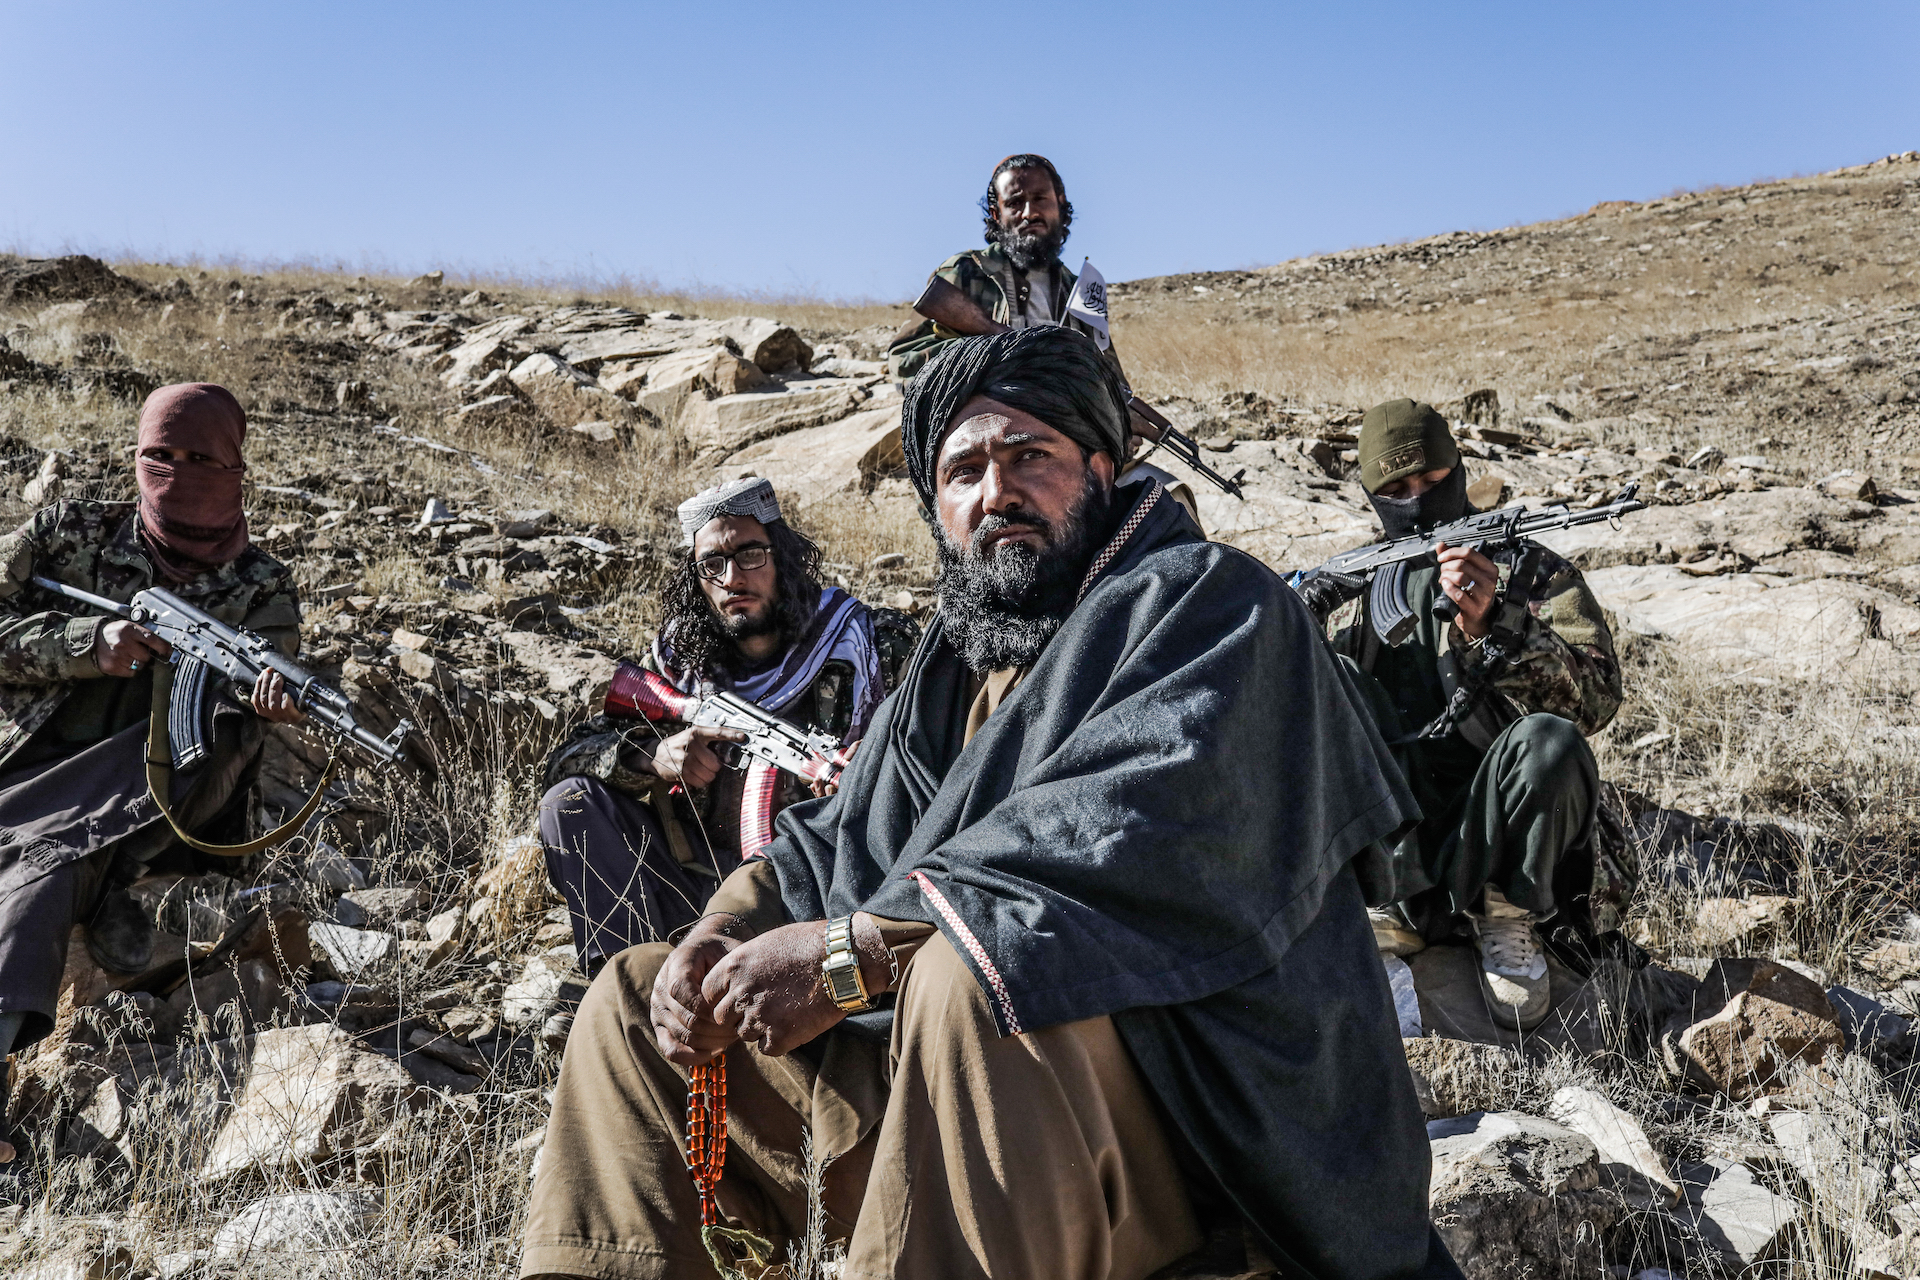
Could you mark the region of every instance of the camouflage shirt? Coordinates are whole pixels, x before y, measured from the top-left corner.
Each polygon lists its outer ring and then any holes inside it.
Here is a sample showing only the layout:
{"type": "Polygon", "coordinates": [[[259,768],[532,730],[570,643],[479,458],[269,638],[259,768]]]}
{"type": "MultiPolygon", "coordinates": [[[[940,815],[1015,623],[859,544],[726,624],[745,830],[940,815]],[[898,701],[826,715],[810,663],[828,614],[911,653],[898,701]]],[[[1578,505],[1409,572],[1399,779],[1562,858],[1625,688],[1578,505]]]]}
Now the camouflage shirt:
{"type": "MultiPolygon", "coordinates": [[[[64,500],[40,511],[0,541],[0,768],[4,768],[35,733],[61,712],[60,737],[75,744],[98,740],[125,726],[105,721],[124,714],[124,699],[74,696],[104,678],[93,657],[99,630],[110,619],[30,584],[33,576],[47,577],[121,603],[155,583],[155,571],[141,548],[136,504],[64,500]]],[[[291,570],[251,545],[233,561],[183,584],[164,583],[168,590],[227,623],[247,627],[274,642],[290,658],[298,653],[300,613],[291,570]]]]}
{"type": "MultiPolygon", "coordinates": [[[[934,273],[955,285],[999,323],[1013,324],[1016,311],[1015,303],[1021,296],[1022,275],[997,245],[963,252],[946,259],[934,273]]],[[[902,329],[889,346],[887,362],[890,375],[901,382],[912,378],[934,353],[949,342],[965,336],[920,317],[918,323],[902,329]]],[[[1065,307],[1078,277],[1057,261],[1051,266],[1050,295],[1052,318],[1073,330],[1092,336],[1097,332],[1076,317],[1065,317],[1065,307]]],[[[1130,386],[1115,350],[1110,344],[1104,353],[1124,385],[1130,386]]]]}
{"type": "MultiPolygon", "coordinates": [[[[633,796],[659,798],[651,765],[655,743],[685,727],[673,722],[650,723],[598,715],[582,723],[549,759],[545,781],[549,787],[569,777],[596,777],[633,796]]],[[[725,769],[712,785],[670,797],[673,816],[704,831],[711,846],[738,855],[740,803],[745,781],[744,769],[725,769]]],[[[854,673],[850,664],[837,659],[825,662],[815,680],[778,714],[802,730],[817,730],[839,739],[852,725],[854,673]]],[[[904,614],[885,608],[869,611],[886,689],[895,688],[919,640],[919,627],[904,614]]],[[[775,803],[776,812],[811,795],[805,783],[782,771],[775,803]]],[[[643,666],[656,670],[651,652],[640,660],[643,666]]]]}
{"type": "MultiPolygon", "coordinates": [[[[1521,714],[1543,712],[1569,719],[1589,737],[1604,728],[1617,712],[1624,692],[1611,634],[1598,603],[1574,565],[1535,543],[1524,543],[1519,547],[1490,553],[1500,572],[1499,590],[1508,606],[1507,621],[1515,635],[1511,658],[1492,673],[1492,688],[1521,714]],[[1526,555],[1535,557],[1529,581],[1512,590],[1515,568],[1526,555]]],[[[1418,620],[1413,635],[1398,648],[1388,648],[1373,636],[1365,593],[1333,610],[1326,629],[1333,647],[1381,680],[1409,727],[1428,724],[1444,710],[1447,700],[1438,664],[1442,646],[1451,651],[1467,684],[1486,679],[1486,649],[1471,643],[1459,629],[1433,613],[1439,594],[1437,567],[1431,566],[1407,574],[1406,601],[1418,620]]]]}

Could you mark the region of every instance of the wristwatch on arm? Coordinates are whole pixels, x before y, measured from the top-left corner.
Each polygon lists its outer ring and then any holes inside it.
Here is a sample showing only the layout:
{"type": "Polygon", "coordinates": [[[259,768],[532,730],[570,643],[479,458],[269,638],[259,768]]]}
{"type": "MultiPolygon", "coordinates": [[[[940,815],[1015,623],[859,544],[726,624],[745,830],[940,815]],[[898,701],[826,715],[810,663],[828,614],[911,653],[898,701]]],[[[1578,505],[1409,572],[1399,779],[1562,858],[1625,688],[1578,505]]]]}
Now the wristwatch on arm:
{"type": "Polygon", "coordinates": [[[846,1012],[861,1012],[872,1008],[872,1003],[861,973],[860,958],[853,944],[851,915],[828,920],[826,937],[826,953],[822,963],[823,983],[829,1000],[846,1012]]]}

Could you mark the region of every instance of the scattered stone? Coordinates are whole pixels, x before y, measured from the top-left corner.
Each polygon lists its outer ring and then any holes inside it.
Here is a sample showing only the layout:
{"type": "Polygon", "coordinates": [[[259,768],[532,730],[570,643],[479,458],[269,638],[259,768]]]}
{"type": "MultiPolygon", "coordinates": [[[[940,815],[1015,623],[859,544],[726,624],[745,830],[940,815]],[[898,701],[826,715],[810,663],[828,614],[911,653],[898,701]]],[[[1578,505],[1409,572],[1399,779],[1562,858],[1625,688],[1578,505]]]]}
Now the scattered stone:
{"type": "MultiPolygon", "coordinates": [[[[506,988],[501,1000],[501,1021],[509,1027],[540,1027],[552,1016],[578,1003],[585,993],[585,982],[575,972],[572,956],[549,953],[535,958],[527,963],[518,980],[506,988]]],[[[560,952],[572,952],[572,947],[556,948],[560,952]]]]}
{"type": "Polygon", "coordinates": [[[437,497],[430,497],[425,504],[418,522],[421,528],[453,522],[456,518],[454,512],[444,501],[437,497]]]}
{"type": "Polygon", "coordinates": [[[719,477],[729,479],[747,475],[763,476],[772,481],[780,492],[812,497],[845,492],[868,492],[885,477],[904,471],[905,461],[900,442],[900,404],[858,411],[836,421],[792,431],[759,442],[731,455],[718,469],[719,477]]]}
{"type": "Polygon", "coordinates": [[[550,1050],[556,1053],[562,1052],[573,1028],[575,1015],[569,1012],[561,1012],[547,1018],[543,1024],[540,1033],[541,1042],[550,1050]]]}
{"type": "Polygon", "coordinates": [[[62,493],[66,468],[64,459],[57,452],[47,452],[35,477],[27,483],[21,494],[21,501],[29,507],[41,507],[57,502],[62,493]]]}
{"type": "Polygon", "coordinates": [[[363,930],[335,924],[314,924],[309,929],[311,941],[325,956],[337,974],[349,981],[392,960],[398,953],[396,936],[389,933],[363,930]]]}
{"type": "Polygon", "coordinates": [[[391,924],[399,921],[413,919],[430,904],[431,896],[425,885],[402,885],[389,887],[362,889],[343,894],[335,908],[335,922],[354,928],[363,928],[370,924],[391,924]]]}
{"type": "Polygon", "coordinates": [[[247,1171],[300,1173],[369,1143],[413,1105],[417,1087],[413,1079],[393,1060],[364,1049],[337,1026],[319,1024],[264,1031],[244,1042],[240,1080],[223,1123],[215,1135],[201,1172],[204,1179],[220,1179],[247,1171]]]}
{"type": "Polygon", "coordinates": [[[756,390],[769,385],[769,380],[755,362],[737,356],[725,346],[720,344],[677,351],[648,364],[643,387],[634,388],[629,381],[616,381],[613,386],[625,386],[637,405],[667,427],[678,425],[690,402],[756,390]]]}
{"type": "Polygon", "coordinates": [[[1887,986],[1920,978],[1920,943],[1909,941],[1895,941],[1875,947],[1860,958],[1859,966],[1864,972],[1887,986]]]}
{"type": "Polygon", "coordinates": [[[1740,1268],[1778,1256],[1799,1214],[1792,1200],[1776,1194],[1756,1179],[1752,1169],[1742,1163],[1717,1159],[1680,1167],[1680,1178],[1687,1200],[1674,1210],[1674,1216],[1691,1228],[1703,1245],[1725,1264],[1740,1268]]]}
{"type": "Polygon", "coordinates": [[[509,371],[509,376],[519,388],[530,393],[562,389],[567,390],[594,385],[594,380],[565,361],[551,354],[542,352],[528,356],[509,371]]]}
{"type": "Polygon", "coordinates": [[[813,348],[792,328],[767,319],[755,317],[734,317],[720,322],[715,329],[737,348],[743,358],[761,370],[772,373],[794,370],[804,372],[811,366],[813,348]]]}
{"type": "Polygon", "coordinates": [[[244,1260],[255,1254],[280,1252],[319,1253],[341,1258],[347,1250],[368,1237],[377,1214],[377,1201],[363,1193],[324,1191],[283,1194],[267,1197],[246,1206],[214,1234],[212,1255],[226,1260],[244,1260]]]}
{"type": "Polygon", "coordinates": [[[1592,1140],[1553,1122],[1512,1111],[1474,1113],[1427,1124],[1433,1160],[1429,1205],[1436,1228],[1470,1280],[1492,1280],[1523,1275],[1560,1277],[1591,1276],[1601,1268],[1603,1235],[1618,1221],[1624,1208],[1616,1196],[1600,1189],[1600,1158],[1592,1140]]]}
{"type": "Polygon", "coordinates": [[[1702,1086],[1716,1090],[1736,1102],[1781,1090],[1789,1062],[1817,1063],[1829,1053],[1844,1049],[1844,1038],[1832,1005],[1819,985],[1780,963],[1764,959],[1716,960],[1703,982],[1694,1009],[1674,1015],[1663,1038],[1670,1069],[1702,1086]]]}
{"type": "Polygon", "coordinates": [[[401,628],[395,628],[391,635],[391,643],[406,649],[425,652],[433,647],[433,641],[431,637],[401,628]]]}
{"type": "Polygon", "coordinates": [[[617,437],[617,430],[613,423],[605,421],[591,421],[577,424],[571,428],[572,431],[599,444],[612,443],[617,437]]]}
{"type": "Polygon", "coordinates": [[[492,1063],[478,1051],[448,1035],[439,1034],[427,1028],[420,1028],[410,1034],[407,1045],[414,1051],[427,1054],[466,1074],[483,1077],[491,1073],[492,1063]]]}
{"type": "Polygon", "coordinates": [[[1796,896],[1754,895],[1746,898],[1710,898],[1703,900],[1698,910],[1695,940],[1702,949],[1719,950],[1738,945],[1745,949],[1758,949],[1759,944],[1779,938],[1786,933],[1805,904],[1796,896]]]}
{"type": "Polygon", "coordinates": [[[1632,1187],[1639,1181],[1661,1189],[1669,1203],[1679,1201],[1683,1193],[1637,1120],[1595,1090],[1577,1086],[1564,1086],[1555,1093],[1548,1106],[1548,1117],[1593,1141],[1599,1153],[1603,1167],[1619,1185],[1632,1187]]]}

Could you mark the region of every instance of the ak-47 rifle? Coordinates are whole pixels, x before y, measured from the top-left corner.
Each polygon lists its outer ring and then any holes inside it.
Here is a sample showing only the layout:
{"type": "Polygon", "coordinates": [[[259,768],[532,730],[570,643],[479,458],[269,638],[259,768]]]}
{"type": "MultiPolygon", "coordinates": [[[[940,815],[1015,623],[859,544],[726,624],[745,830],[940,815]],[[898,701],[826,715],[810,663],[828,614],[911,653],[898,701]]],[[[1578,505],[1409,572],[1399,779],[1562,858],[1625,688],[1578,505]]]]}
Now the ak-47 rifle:
{"type": "Polygon", "coordinates": [[[351,743],[386,765],[394,765],[413,726],[403,718],[385,739],[359,724],[348,698],[282,655],[271,641],[245,628],[227,624],[159,586],[141,590],[125,604],[37,575],[30,580],[35,587],[140,625],[171,646],[170,666],[155,669],[156,694],[149,734],[147,765],[149,786],[161,811],[183,841],[202,851],[230,857],[244,856],[295,834],[318,809],[335,764],[332,754],[309,801],[282,826],[254,840],[230,847],[202,842],[179,825],[168,806],[172,770],[194,768],[207,758],[212,705],[212,679],[215,672],[248,689],[269,670],[280,673],[297,707],[309,721],[340,743],[351,743]]]}
{"type": "Polygon", "coordinates": [[[772,807],[778,768],[811,783],[835,785],[855,749],[817,731],[807,732],[729,692],[717,691],[703,698],[683,693],[660,675],[629,662],[619,663],[605,699],[605,713],[612,717],[675,721],[683,724],[736,730],[747,735],[744,743],[715,745],[717,753],[731,766],[738,766],[740,756],[751,757],[741,811],[741,855],[756,856],[772,838],[772,807]]]}
{"type": "Polygon", "coordinates": [[[1612,502],[1584,510],[1571,510],[1562,503],[1533,512],[1522,506],[1477,513],[1408,536],[1347,551],[1330,558],[1314,569],[1293,574],[1289,582],[1311,604],[1327,606],[1369,590],[1368,612],[1377,637],[1389,644],[1400,644],[1415,624],[1415,617],[1405,601],[1405,573],[1418,562],[1431,559],[1440,545],[1490,550],[1508,548],[1539,534],[1602,521],[1613,522],[1648,505],[1636,499],[1638,483],[1627,485],[1612,502]]]}
{"type": "MultiPolygon", "coordinates": [[[[989,335],[1009,331],[1009,326],[996,321],[962,290],[936,273],[913,306],[914,312],[956,333],[971,336],[989,335]]],[[[1198,446],[1159,412],[1129,390],[1128,408],[1133,416],[1132,431],[1156,443],[1225,492],[1243,498],[1239,482],[1244,475],[1244,468],[1229,479],[1203,462],[1198,446]]]]}

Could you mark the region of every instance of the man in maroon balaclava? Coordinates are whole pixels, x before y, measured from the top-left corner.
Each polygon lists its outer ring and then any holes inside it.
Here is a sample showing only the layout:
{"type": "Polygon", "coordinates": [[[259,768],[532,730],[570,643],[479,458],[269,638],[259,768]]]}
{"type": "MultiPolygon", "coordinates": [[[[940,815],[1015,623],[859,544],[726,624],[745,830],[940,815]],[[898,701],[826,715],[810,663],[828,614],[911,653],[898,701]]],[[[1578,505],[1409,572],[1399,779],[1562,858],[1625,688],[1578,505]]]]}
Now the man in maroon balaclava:
{"type": "MultiPolygon", "coordinates": [[[[50,1030],[72,924],[85,921],[92,958],[112,972],[140,972],[152,961],[153,923],[126,889],[157,860],[192,871],[192,857],[149,795],[144,765],[154,663],[170,656],[165,642],[135,622],[109,618],[30,585],[38,575],[122,602],[151,585],[163,587],[224,621],[254,629],[291,657],[298,653],[300,613],[291,571],[250,544],[242,502],[246,415],[230,391],[208,383],[162,387],[147,399],[139,418],[133,503],[66,499],[41,510],[0,541],[0,1055],[33,1042],[50,1030]]],[[[212,843],[241,843],[250,835],[248,797],[267,723],[301,718],[278,673],[247,689],[223,689],[212,701],[208,759],[176,775],[171,804],[183,826],[212,843]]]]}

